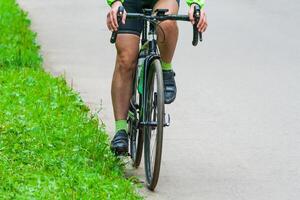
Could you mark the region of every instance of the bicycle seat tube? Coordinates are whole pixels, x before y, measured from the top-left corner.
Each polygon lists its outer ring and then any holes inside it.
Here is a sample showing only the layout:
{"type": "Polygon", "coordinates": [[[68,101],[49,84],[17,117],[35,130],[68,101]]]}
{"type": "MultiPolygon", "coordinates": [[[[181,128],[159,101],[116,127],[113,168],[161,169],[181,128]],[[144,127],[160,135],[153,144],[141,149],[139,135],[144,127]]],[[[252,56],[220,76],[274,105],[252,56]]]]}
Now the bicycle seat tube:
{"type": "MultiPolygon", "coordinates": [[[[147,20],[143,19],[143,25],[142,40],[142,45],[143,45],[147,42],[147,38],[148,26],[147,20]]],[[[144,14],[144,15],[149,16],[151,16],[152,12],[152,9],[145,9],[143,10],[144,14]]]]}
{"type": "Polygon", "coordinates": [[[151,23],[150,22],[149,29],[149,50],[150,55],[156,54],[157,52],[157,48],[156,50],[157,46],[156,42],[157,40],[156,28],[155,24],[151,23]]]}

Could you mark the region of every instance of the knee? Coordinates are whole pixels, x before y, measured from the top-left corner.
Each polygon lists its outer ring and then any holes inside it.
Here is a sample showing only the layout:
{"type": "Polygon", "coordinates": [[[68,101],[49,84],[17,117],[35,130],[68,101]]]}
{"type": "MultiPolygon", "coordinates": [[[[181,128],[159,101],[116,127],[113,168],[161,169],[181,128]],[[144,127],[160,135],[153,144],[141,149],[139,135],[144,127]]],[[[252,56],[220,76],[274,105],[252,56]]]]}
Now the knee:
{"type": "Polygon", "coordinates": [[[122,74],[126,74],[130,73],[130,74],[134,72],[136,66],[137,58],[136,54],[132,53],[129,51],[124,51],[122,52],[118,52],[117,57],[117,63],[116,67],[122,74]]]}
{"type": "Polygon", "coordinates": [[[157,29],[158,37],[158,41],[161,43],[165,42],[167,40],[173,40],[178,37],[178,27],[176,22],[174,21],[165,21],[159,24],[160,28],[157,29]]]}
{"type": "Polygon", "coordinates": [[[165,21],[161,23],[160,22],[160,26],[166,35],[167,33],[170,34],[174,34],[178,32],[178,27],[176,21],[172,21],[169,20],[165,21]]]}

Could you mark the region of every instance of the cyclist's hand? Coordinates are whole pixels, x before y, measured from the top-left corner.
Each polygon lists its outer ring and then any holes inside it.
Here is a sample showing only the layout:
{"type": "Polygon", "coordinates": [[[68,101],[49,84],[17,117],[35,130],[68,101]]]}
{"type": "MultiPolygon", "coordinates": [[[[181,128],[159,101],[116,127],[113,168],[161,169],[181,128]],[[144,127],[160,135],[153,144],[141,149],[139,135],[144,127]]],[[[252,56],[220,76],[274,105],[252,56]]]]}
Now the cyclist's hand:
{"type": "MultiPolygon", "coordinates": [[[[119,27],[117,19],[118,8],[123,5],[122,4],[120,1],[116,1],[112,4],[111,9],[107,15],[107,26],[110,31],[117,31],[118,29],[118,25],[119,27]]],[[[122,23],[125,24],[126,16],[126,11],[124,11],[122,19],[122,23]]]]}
{"type": "MultiPolygon", "coordinates": [[[[198,31],[201,32],[205,32],[205,29],[206,31],[208,25],[207,23],[207,19],[205,11],[202,8],[201,13],[201,15],[200,20],[197,25],[198,31]]],[[[192,4],[191,6],[188,14],[191,22],[194,26],[195,21],[194,16],[193,18],[194,8],[196,4],[192,4]]]]}

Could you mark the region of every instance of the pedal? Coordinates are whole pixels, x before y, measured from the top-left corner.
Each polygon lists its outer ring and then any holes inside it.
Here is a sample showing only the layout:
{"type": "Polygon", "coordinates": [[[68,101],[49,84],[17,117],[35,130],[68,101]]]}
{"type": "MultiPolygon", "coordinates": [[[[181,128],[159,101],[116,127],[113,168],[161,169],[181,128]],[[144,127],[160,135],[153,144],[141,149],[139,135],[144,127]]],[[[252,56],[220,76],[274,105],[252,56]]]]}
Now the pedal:
{"type": "Polygon", "coordinates": [[[169,127],[170,125],[170,114],[165,114],[164,117],[164,127],[169,127]]]}

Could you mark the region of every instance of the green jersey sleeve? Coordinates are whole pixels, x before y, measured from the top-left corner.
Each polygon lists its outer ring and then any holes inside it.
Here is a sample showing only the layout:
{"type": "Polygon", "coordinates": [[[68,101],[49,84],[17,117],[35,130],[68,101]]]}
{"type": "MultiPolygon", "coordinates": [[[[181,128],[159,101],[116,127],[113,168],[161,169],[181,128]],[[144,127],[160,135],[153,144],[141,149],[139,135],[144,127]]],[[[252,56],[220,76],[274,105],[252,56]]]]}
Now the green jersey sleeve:
{"type": "MultiPolygon", "coordinates": [[[[111,6],[116,0],[107,0],[108,5],[111,6]]],[[[124,0],[118,0],[119,1],[123,3],[124,3],[124,0]]]]}
{"type": "Polygon", "coordinates": [[[205,0],[186,0],[186,2],[189,6],[194,3],[195,3],[201,6],[201,8],[203,8],[205,4],[205,0]]]}

